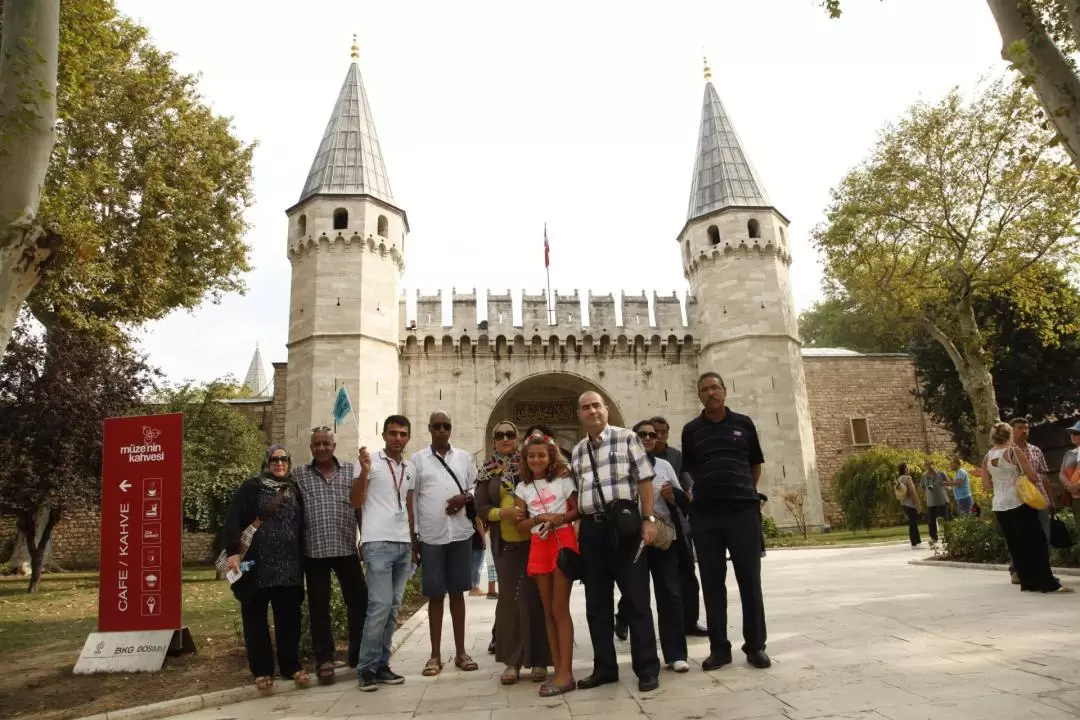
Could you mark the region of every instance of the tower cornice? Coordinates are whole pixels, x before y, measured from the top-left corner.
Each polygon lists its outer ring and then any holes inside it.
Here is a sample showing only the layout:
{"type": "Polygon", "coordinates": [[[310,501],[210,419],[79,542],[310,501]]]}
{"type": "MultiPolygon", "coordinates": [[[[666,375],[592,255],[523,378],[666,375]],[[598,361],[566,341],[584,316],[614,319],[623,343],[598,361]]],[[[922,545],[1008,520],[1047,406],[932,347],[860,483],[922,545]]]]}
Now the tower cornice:
{"type": "Polygon", "coordinates": [[[406,212],[401,208],[376,196],[368,194],[325,194],[309,197],[286,209],[286,215],[290,216],[308,206],[321,201],[344,201],[367,200],[381,207],[399,214],[402,218],[407,232],[411,231],[406,212]]]}

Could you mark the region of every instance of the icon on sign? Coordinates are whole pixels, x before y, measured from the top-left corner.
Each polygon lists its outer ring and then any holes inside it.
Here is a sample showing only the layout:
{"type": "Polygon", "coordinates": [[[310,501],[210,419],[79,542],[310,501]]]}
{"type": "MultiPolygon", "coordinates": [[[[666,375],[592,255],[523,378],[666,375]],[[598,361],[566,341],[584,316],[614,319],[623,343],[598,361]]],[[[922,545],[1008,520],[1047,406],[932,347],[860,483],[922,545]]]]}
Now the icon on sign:
{"type": "Polygon", "coordinates": [[[148,478],[144,480],[144,493],[147,498],[155,498],[160,497],[160,486],[161,478],[148,478]]]}
{"type": "Polygon", "coordinates": [[[154,592],[160,590],[160,579],[157,571],[149,571],[143,573],[143,592],[154,592]]]}
{"type": "Polygon", "coordinates": [[[161,543],[161,522],[151,522],[143,525],[143,529],[142,542],[145,544],[156,545],[161,543]]]}
{"type": "Polygon", "coordinates": [[[158,547],[149,546],[142,549],[143,565],[144,568],[160,568],[160,548],[158,547]]]}
{"type": "Polygon", "coordinates": [[[161,436],[161,431],[158,429],[146,426],[142,426],[144,444],[148,445],[152,445],[157,438],[161,436]]]}
{"type": "Polygon", "coordinates": [[[161,615],[161,596],[158,594],[148,594],[143,596],[142,608],[141,615],[147,617],[161,615]]]}
{"type": "Polygon", "coordinates": [[[143,520],[155,520],[160,519],[160,500],[144,500],[143,511],[143,520]]]}

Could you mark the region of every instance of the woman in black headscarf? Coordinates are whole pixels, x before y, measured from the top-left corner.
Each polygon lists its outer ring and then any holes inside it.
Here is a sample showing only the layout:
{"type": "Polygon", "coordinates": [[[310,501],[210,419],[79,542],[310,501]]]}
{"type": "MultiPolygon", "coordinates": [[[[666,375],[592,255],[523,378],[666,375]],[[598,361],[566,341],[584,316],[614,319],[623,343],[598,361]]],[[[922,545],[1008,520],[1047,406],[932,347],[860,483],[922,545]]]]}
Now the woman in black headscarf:
{"type": "Polygon", "coordinates": [[[272,445],[267,449],[260,474],[244,482],[235,493],[228,509],[224,533],[228,568],[232,573],[242,572],[244,576],[233,582],[233,590],[240,601],[246,650],[250,668],[260,691],[272,690],[274,671],[274,656],[267,617],[268,604],[273,609],[278,663],[281,674],[303,688],[310,683],[310,677],[300,664],[299,649],[302,604],[304,597],[302,563],[303,512],[300,495],[291,476],[291,460],[285,445],[272,445]],[[252,537],[250,529],[253,525],[257,527],[252,537]]]}

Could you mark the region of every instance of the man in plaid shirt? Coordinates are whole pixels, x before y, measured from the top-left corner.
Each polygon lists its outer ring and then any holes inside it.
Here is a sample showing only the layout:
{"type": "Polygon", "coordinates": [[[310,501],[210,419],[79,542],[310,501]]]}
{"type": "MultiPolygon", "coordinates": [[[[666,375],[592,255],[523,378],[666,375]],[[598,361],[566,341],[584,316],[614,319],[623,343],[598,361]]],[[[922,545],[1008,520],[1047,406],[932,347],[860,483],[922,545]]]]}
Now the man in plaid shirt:
{"type": "Polygon", "coordinates": [[[656,536],[656,520],[653,514],[652,466],[640,440],[632,430],[608,425],[608,409],[598,392],[586,392],[579,399],[579,417],[588,434],[572,451],[571,468],[578,491],[578,512],[581,516],[580,541],[588,623],[594,652],[593,673],[577,683],[580,690],[618,681],[618,667],[613,636],[615,617],[614,585],[618,585],[624,601],[630,633],[632,664],[641,693],[658,688],[659,661],[656,649],[656,636],[650,604],[648,567],[644,560],[634,561],[640,543],[617,542],[614,537],[610,505],[617,500],[639,501],[642,519],[641,540],[648,546],[656,536]]]}
{"type": "Polygon", "coordinates": [[[367,608],[367,590],[357,550],[358,528],[357,517],[350,501],[354,475],[358,475],[352,462],[340,462],[335,456],[336,443],[332,428],[323,426],[312,429],[310,445],[313,461],[293,468],[293,476],[299,488],[304,508],[305,572],[308,596],[311,634],[320,684],[331,684],[334,679],[334,639],[332,634],[330,608],[331,572],[337,576],[348,611],[349,643],[349,662],[355,666],[360,649],[367,608]]]}

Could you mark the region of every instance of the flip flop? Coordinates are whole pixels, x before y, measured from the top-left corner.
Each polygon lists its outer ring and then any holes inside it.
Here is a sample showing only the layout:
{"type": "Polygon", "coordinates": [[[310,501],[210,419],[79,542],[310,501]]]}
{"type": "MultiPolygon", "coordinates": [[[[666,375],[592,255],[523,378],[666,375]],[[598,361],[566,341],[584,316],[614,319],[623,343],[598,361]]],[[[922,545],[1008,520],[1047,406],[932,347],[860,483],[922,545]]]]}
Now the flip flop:
{"type": "Polygon", "coordinates": [[[539,694],[540,697],[552,697],[564,694],[572,691],[576,689],[576,683],[572,682],[562,686],[546,683],[540,687],[539,694]]]}
{"type": "Polygon", "coordinates": [[[478,670],[478,664],[467,654],[462,654],[455,658],[454,664],[459,669],[463,671],[474,671],[478,670]]]}
{"type": "Polygon", "coordinates": [[[422,676],[429,677],[433,677],[440,674],[442,667],[441,659],[432,657],[428,659],[422,671],[422,676]]]}

